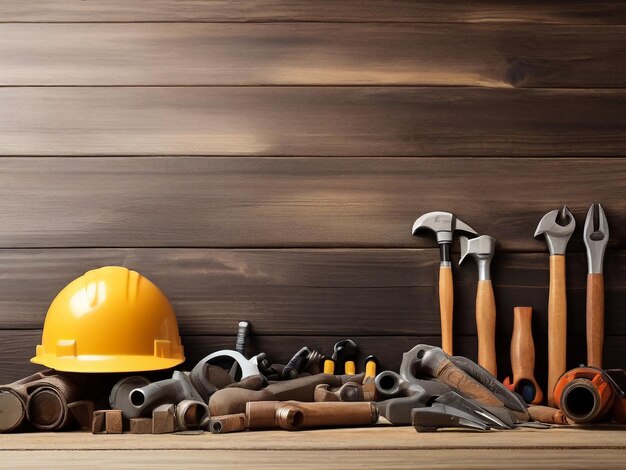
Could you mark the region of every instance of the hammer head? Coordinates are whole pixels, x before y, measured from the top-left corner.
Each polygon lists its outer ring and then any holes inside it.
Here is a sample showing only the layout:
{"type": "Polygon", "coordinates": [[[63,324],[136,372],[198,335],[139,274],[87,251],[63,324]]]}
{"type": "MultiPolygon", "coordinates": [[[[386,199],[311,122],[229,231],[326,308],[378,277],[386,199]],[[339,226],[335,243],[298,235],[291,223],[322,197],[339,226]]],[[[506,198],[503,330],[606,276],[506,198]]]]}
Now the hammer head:
{"type": "Polygon", "coordinates": [[[551,255],[564,255],[567,244],[576,226],[575,220],[572,214],[566,206],[561,209],[554,210],[549,212],[543,216],[538,225],[534,235],[536,237],[543,234],[545,237],[548,245],[549,251],[551,255]]]}
{"type": "Polygon", "coordinates": [[[469,255],[476,260],[479,271],[479,280],[483,280],[490,279],[490,263],[494,255],[496,242],[493,237],[486,235],[482,235],[473,239],[469,239],[466,237],[460,237],[461,255],[459,263],[460,265],[468,254],[469,255]]]}
{"type": "Polygon", "coordinates": [[[473,239],[469,239],[466,237],[460,237],[461,253],[459,264],[461,264],[468,254],[469,255],[477,260],[494,258],[493,257],[495,250],[495,245],[496,241],[493,237],[486,235],[482,235],[473,239]]]}
{"type": "Polygon", "coordinates": [[[438,243],[451,243],[453,238],[453,234],[456,230],[471,234],[477,235],[477,232],[468,225],[459,219],[452,213],[439,211],[425,213],[417,219],[413,225],[412,234],[415,235],[419,230],[428,229],[436,233],[438,243]]]}

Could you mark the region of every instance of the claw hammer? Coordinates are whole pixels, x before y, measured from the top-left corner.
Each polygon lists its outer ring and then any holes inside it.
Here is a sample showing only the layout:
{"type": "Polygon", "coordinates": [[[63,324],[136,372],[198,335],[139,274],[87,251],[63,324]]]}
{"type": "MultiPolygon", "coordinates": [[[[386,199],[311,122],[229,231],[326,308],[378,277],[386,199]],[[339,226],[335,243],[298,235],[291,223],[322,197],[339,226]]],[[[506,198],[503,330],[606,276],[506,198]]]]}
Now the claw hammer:
{"type": "Polygon", "coordinates": [[[487,235],[482,235],[471,240],[466,237],[460,237],[461,252],[460,265],[468,255],[476,260],[478,267],[478,281],[476,297],[476,320],[478,340],[478,364],[497,377],[496,352],[495,342],[496,328],[496,307],[494,293],[490,273],[490,266],[495,250],[495,239],[487,235]]]}
{"type": "Polygon", "coordinates": [[[550,279],[548,313],[548,384],[546,392],[549,406],[554,407],[554,388],[559,378],[566,370],[567,307],[566,296],[565,251],[569,240],[575,228],[575,220],[568,208],[564,205],[563,209],[547,212],[540,221],[535,232],[534,236],[544,235],[549,249],[550,257],[550,279]]]}
{"type": "Polygon", "coordinates": [[[453,332],[453,289],[451,259],[450,249],[455,231],[459,231],[474,235],[478,235],[476,231],[452,214],[448,212],[435,211],[424,214],[416,220],[412,228],[412,235],[416,235],[418,231],[425,229],[435,232],[440,249],[439,290],[439,294],[441,325],[442,349],[448,354],[453,354],[452,330],[453,332]]]}

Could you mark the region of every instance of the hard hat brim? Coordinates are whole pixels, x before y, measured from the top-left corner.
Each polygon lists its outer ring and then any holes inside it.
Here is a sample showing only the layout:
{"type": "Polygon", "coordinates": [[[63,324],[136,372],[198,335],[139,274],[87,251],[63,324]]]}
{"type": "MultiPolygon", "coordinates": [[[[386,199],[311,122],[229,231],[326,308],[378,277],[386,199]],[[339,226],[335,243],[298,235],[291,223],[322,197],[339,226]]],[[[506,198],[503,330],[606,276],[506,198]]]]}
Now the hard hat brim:
{"type": "Polygon", "coordinates": [[[90,373],[117,373],[150,371],[167,369],[172,368],[184,362],[184,357],[172,358],[166,358],[150,356],[102,356],[88,355],[59,357],[52,355],[35,356],[29,361],[36,364],[40,364],[59,371],[67,372],[90,373]]]}

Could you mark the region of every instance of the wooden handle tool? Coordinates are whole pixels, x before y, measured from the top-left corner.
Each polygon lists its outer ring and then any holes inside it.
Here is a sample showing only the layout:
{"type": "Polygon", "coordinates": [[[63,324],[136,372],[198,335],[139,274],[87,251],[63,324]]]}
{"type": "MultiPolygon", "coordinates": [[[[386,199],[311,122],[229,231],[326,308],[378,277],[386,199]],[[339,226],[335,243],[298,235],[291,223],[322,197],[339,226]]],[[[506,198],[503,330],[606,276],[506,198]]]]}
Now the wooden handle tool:
{"type": "Polygon", "coordinates": [[[550,281],[548,311],[548,387],[546,393],[549,406],[554,407],[555,403],[554,396],[554,388],[558,379],[566,370],[567,307],[566,296],[565,253],[568,242],[576,226],[575,218],[565,205],[562,209],[549,212],[543,216],[535,232],[534,236],[544,235],[550,252],[550,281]]]}
{"type": "Polygon", "coordinates": [[[554,388],[559,378],[566,370],[567,313],[566,292],[565,255],[554,255],[550,257],[550,281],[548,313],[548,406],[555,407],[554,394],[554,388]]]}
{"type": "Polygon", "coordinates": [[[412,233],[414,237],[419,231],[427,229],[435,233],[440,250],[439,291],[441,326],[442,348],[449,355],[453,355],[453,289],[450,247],[452,243],[454,232],[458,231],[470,234],[478,235],[473,229],[450,212],[434,211],[422,215],[415,222],[412,228],[412,233]]]}
{"type": "Polygon", "coordinates": [[[586,323],[587,355],[587,365],[599,368],[602,368],[602,363],[604,336],[604,278],[602,273],[589,273],[587,277],[586,323]]]}
{"type": "Polygon", "coordinates": [[[609,238],[609,231],[607,219],[601,204],[594,203],[589,209],[584,227],[584,240],[587,250],[588,265],[587,288],[586,318],[587,354],[587,365],[602,369],[602,362],[604,335],[604,291],[603,260],[605,251],[609,238]]]}
{"type": "Polygon", "coordinates": [[[441,334],[442,348],[447,354],[452,355],[453,351],[453,287],[452,270],[451,266],[440,266],[439,275],[439,294],[440,306],[441,334]]]}
{"type": "Polygon", "coordinates": [[[485,235],[471,239],[460,237],[461,253],[460,265],[468,255],[476,260],[478,268],[478,282],[476,298],[476,320],[478,340],[478,363],[496,377],[497,375],[495,338],[496,332],[496,307],[494,293],[490,273],[490,264],[495,252],[495,238],[485,235]]]}
{"type": "Polygon", "coordinates": [[[513,377],[512,381],[507,377],[503,383],[511,390],[515,391],[521,395],[527,403],[535,405],[540,404],[543,399],[543,393],[534,376],[535,351],[532,333],[532,307],[514,307],[514,321],[510,352],[513,377]]]}
{"type": "Polygon", "coordinates": [[[478,363],[493,375],[497,376],[495,337],[496,311],[495,299],[491,280],[483,280],[478,282],[476,302],[476,318],[478,341],[478,363]]]}

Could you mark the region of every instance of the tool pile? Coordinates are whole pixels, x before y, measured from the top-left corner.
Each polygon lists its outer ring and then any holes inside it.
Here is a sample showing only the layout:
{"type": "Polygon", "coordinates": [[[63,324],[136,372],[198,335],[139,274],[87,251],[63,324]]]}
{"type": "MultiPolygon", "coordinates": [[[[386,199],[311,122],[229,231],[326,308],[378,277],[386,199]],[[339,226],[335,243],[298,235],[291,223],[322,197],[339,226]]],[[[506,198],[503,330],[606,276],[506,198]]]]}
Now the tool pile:
{"type": "Polygon", "coordinates": [[[382,370],[376,356],[366,356],[361,373],[357,373],[358,346],[351,338],[337,342],[328,356],[304,345],[287,364],[273,364],[264,352],[249,358],[245,353],[250,324],[240,321],[234,350],[213,351],[188,371],[174,370],[170,378],[158,380],[153,372],[172,369],[185,361],[174,310],[158,287],[138,273],[121,267],[106,267],[90,271],[69,284],[53,301],[46,316],[41,342],[32,361],[50,368],[0,388],[0,432],[83,429],[98,433],[224,433],[261,429],[297,430],[318,427],[372,425],[382,416],[393,425],[413,425],[418,432],[433,431],[441,428],[506,429],[604,421],[626,424],[626,374],[623,369],[602,370],[604,301],[602,263],[609,229],[602,206],[595,203],[589,210],[583,233],[589,262],[587,310],[588,365],[566,371],[565,250],[576,223],[567,207],[549,212],[541,220],[534,236],[544,235],[550,251],[549,338],[549,379],[545,394],[534,376],[535,354],[531,328],[532,307],[515,307],[511,354],[512,376],[499,383],[497,378],[495,336],[496,306],[489,268],[496,246],[495,238],[479,234],[449,212],[431,212],[416,219],[412,234],[428,229],[436,233],[441,257],[439,284],[442,348],[421,344],[404,353],[399,371],[382,370]],[[456,230],[469,236],[460,236],[461,260],[472,257],[478,265],[476,312],[478,339],[478,363],[452,353],[453,295],[451,247],[456,230]],[[548,406],[540,406],[546,396],[548,406]]]}

